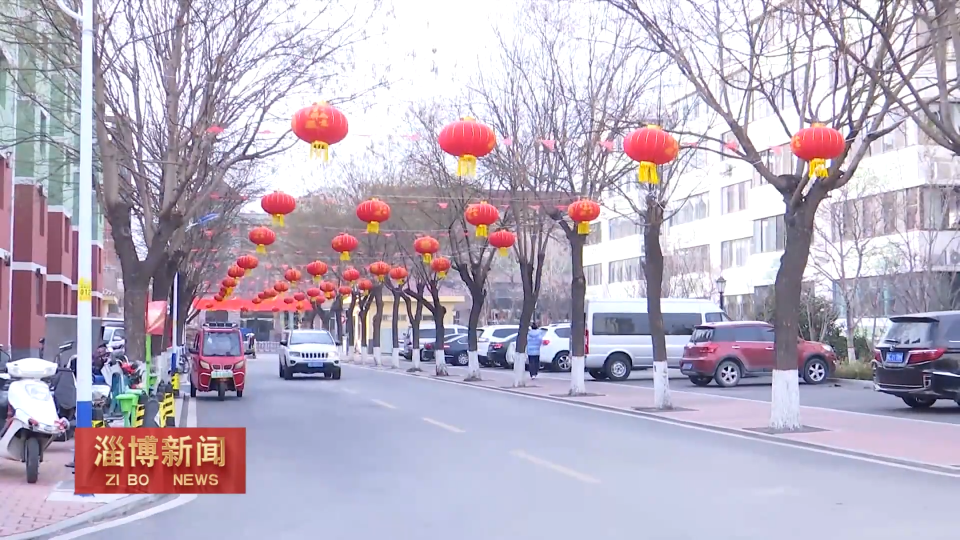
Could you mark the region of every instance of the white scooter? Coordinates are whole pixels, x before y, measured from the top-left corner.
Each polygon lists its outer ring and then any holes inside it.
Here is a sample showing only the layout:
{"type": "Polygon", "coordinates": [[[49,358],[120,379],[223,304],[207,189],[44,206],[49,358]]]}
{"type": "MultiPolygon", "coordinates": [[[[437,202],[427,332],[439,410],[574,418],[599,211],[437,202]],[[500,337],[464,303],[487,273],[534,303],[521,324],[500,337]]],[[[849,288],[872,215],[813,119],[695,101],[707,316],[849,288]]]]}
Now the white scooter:
{"type": "Polygon", "coordinates": [[[27,483],[37,483],[40,463],[43,459],[43,453],[50,444],[68,428],[68,421],[58,417],[53,397],[47,384],[41,380],[53,376],[57,370],[56,363],[37,358],[28,358],[7,363],[7,373],[0,373],[0,377],[8,382],[7,409],[2,414],[5,419],[0,435],[0,457],[10,460],[24,462],[26,466],[27,483]]]}

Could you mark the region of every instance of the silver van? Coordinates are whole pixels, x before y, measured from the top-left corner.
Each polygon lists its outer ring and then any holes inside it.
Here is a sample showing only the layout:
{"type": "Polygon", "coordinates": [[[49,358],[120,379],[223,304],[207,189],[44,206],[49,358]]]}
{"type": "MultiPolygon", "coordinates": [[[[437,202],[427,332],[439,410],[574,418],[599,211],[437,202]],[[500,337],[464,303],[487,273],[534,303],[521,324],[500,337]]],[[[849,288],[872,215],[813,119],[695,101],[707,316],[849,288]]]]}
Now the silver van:
{"type": "MultiPolygon", "coordinates": [[[[646,299],[629,299],[625,300],[588,300],[586,304],[586,338],[587,348],[585,362],[586,369],[594,379],[601,380],[608,379],[618,381],[627,379],[633,369],[650,369],[653,365],[653,348],[650,333],[646,299]]],[[[728,316],[712,301],[699,299],[661,299],[661,305],[664,320],[668,367],[679,368],[684,348],[697,325],[728,320],[728,316]]]]}

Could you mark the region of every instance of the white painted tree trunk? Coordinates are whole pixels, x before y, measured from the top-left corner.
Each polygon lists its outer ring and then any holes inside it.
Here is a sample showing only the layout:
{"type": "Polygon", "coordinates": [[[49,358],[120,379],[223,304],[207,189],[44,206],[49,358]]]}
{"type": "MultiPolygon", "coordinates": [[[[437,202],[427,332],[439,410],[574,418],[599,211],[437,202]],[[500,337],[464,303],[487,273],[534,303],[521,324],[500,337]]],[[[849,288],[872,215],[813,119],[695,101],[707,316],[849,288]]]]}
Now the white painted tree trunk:
{"type": "Polygon", "coordinates": [[[419,347],[417,347],[412,350],[412,355],[411,355],[413,366],[413,371],[421,371],[421,365],[422,349],[419,347]]]}
{"type": "Polygon", "coordinates": [[[673,407],[670,391],[668,365],[667,361],[654,362],[654,407],[657,409],[672,409],[673,407]]]}
{"type": "Polygon", "coordinates": [[[856,353],[856,349],[853,343],[852,338],[850,341],[851,345],[847,349],[847,358],[849,362],[853,362],[858,360],[856,353]]]}
{"type": "Polygon", "coordinates": [[[526,386],[526,376],[527,378],[526,365],[527,357],[526,353],[519,353],[513,352],[513,372],[514,378],[512,386],[517,388],[526,386]]]}
{"type": "Polygon", "coordinates": [[[481,375],[478,351],[468,351],[468,369],[466,377],[463,379],[466,381],[476,381],[481,380],[481,375]]]}
{"type": "Polygon", "coordinates": [[[366,365],[367,361],[367,349],[365,346],[361,346],[360,349],[360,364],[362,365],[366,365]]]}
{"type": "Polygon", "coordinates": [[[374,362],[377,367],[381,367],[382,365],[381,356],[382,348],[376,345],[373,349],[374,362]]]}
{"type": "Polygon", "coordinates": [[[434,353],[435,363],[435,376],[448,376],[449,374],[445,360],[445,354],[441,348],[440,354],[434,353]]]}
{"type": "Polygon", "coordinates": [[[582,395],[586,393],[585,380],[585,358],[581,356],[572,356],[571,359],[570,386],[569,395],[582,395]]]}
{"type": "Polygon", "coordinates": [[[394,347],[392,351],[392,361],[391,365],[392,369],[400,369],[401,365],[400,356],[400,352],[399,347],[394,347]]]}
{"type": "Polygon", "coordinates": [[[354,363],[359,363],[360,361],[360,352],[356,346],[354,346],[352,350],[351,357],[351,361],[354,363]]]}
{"type": "Polygon", "coordinates": [[[348,359],[348,355],[349,349],[347,342],[344,340],[341,345],[342,352],[341,353],[342,358],[347,359],[348,359]]]}
{"type": "Polygon", "coordinates": [[[772,386],[771,407],[770,428],[777,431],[795,430],[801,428],[799,384],[799,378],[797,369],[772,370],[772,386]]]}

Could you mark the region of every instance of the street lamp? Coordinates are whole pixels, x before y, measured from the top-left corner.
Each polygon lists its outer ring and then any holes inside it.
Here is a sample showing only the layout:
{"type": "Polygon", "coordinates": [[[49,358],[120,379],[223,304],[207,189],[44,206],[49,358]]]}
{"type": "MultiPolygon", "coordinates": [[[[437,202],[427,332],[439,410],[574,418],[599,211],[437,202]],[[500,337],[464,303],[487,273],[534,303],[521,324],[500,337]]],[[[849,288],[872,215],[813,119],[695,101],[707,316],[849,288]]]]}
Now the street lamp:
{"type": "Polygon", "coordinates": [[[724,296],[726,281],[721,275],[716,281],[716,284],[719,295],[719,306],[722,312],[724,310],[724,296]]]}

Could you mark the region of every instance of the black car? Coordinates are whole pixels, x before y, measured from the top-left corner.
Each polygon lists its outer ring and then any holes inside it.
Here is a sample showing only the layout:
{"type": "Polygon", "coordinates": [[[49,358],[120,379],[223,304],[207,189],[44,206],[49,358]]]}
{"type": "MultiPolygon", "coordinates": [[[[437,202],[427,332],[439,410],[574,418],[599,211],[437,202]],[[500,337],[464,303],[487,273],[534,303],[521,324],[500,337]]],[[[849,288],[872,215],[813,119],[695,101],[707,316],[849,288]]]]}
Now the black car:
{"type": "Polygon", "coordinates": [[[874,381],[877,391],[897,396],[912,408],[929,408],[940,399],[954,400],[960,405],[960,311],[924,313],[891,317],[891,325],[876,349],[874,381]]]}
{"type": "Polygon", "coordinates": [[[507,353],[511,344],[515,343],[517,337],[516,333],[504,341],[500,342],[491,343],[487,353],[487,361],[490,366],[498,366],[508,370],[511,366],[507,362],[507,353]]]}
{"type": "MultiPolygon", "coordinates": [[[[468,366],[468,338],[466,334],[458,334],[447,338],[444,345],[445,361],[454,365],[461,366],[468,366]]],[[[426,361],[430,361],[434,360],[434,349],[435,343],[431,342],[425,344],[422,353],[422,359],[426,361]]]]}

